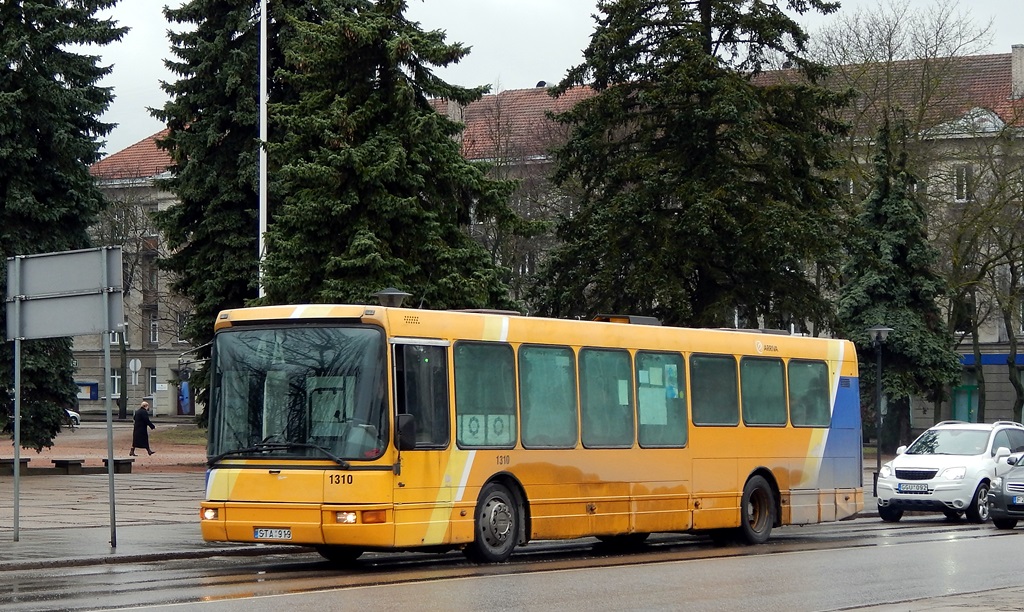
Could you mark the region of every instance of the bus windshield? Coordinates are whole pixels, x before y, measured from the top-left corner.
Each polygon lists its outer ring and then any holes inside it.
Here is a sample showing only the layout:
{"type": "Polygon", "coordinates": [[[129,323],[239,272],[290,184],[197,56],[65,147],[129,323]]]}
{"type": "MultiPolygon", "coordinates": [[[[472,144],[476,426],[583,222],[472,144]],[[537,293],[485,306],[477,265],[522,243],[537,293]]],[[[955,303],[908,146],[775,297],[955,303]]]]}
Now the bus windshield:
{"type": "Polygon", "coordinates": [[[364,326],[340,326],[334,327],[290,326],[274,328],[249,328],[222,331],[215,339],[211,386],[210,431],[208,453],[211,462],[224,458],[261,458],[302,457],[332,459],[339,462],[374,459],[383,453],[388,441],[384,339],[381,330],[364,326]]]}

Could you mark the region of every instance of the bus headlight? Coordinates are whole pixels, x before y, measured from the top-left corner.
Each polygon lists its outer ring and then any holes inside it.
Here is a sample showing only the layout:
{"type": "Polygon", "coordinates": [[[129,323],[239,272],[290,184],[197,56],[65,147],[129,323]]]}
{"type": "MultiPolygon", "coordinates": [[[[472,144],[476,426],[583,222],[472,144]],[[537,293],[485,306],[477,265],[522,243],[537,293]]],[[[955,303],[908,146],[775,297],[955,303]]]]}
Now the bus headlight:
{"type": "Polygon", "coordinates": [[[201,519],[206,520],[217,520],[219,516],[218,508],[214,508],[206,507],[201,509],[201,519]]]}
{"type": "Polygon", "coordinates": [[[350,511],[340,511],[336,513],[336,522],[340,524],[353,524],[357,523],[357,513],[350,511]]]}

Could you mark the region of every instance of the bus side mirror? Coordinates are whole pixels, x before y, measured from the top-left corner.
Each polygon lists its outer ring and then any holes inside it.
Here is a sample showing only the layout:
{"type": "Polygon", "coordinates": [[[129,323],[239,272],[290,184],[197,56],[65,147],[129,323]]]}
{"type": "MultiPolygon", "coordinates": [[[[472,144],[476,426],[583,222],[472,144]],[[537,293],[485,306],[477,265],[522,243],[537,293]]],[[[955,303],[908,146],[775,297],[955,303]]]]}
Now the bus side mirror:
{"type": "Polygon", "coordinates": [[[416,448],[416,427],[414,414],[399,414],[397,422],[397,436],[396,444],[400,450],[410,450],[416,448]]]}

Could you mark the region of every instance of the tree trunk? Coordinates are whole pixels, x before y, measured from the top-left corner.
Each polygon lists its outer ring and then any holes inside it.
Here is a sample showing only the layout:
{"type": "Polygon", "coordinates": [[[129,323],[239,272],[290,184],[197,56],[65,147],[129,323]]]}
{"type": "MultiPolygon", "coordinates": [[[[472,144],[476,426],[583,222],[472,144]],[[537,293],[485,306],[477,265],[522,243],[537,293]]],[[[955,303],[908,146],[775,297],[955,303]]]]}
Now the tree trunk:
{"type": "Polygon", "coordinates": [[[898,446],[909,444],[911,431],[910,424],[910,402],[908,397],[896,400],[890,397],[887,406],[887,413],[883,418],[881,437],[881,445],[884,453],[893,454],[898,446]]]}
{"type": "Polygon", "coordinates": [[[985,382],[979,336],[979,323],[976,316],[972,318],[972,345],[975,367],[975,374],[977,386],[978,408],[975,421],[981,423],[985,422],[985,382]]]}
{"type": "MultiPolygon", "coordinates": [[[[945,386],[936,388],[934,397],[936,398],[933,404],[933,412],[932,416],[933,420],[933,424],[937,424],[943,420],[942,415],[945,386]]],[[[952,405],[952,399],[951,401],[951,407],[952,405]]]]}

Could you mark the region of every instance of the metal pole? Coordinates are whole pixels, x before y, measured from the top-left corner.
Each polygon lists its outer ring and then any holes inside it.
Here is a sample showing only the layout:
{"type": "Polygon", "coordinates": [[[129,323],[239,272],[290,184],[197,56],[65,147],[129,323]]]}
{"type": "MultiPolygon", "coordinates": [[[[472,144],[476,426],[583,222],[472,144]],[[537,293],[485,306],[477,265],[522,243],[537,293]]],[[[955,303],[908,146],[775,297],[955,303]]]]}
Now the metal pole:
{"type": "Polygon", "coordinates": [[[268,163],[266,146],[268,137],[267,118],[268,92],[267,75],[268,71],[267,10],[267,0],[261,0],[260,17],[259,91],[259,198],[258,275],[258,297],[265,297],[265,292],[263,282],[263,262],[265,255],[264,236],[267,230],[267,209],[268,189],[267,185],[268,163]]]}
{"type": "Polygon", "coordinates": [[[13,425],[14,443],[13,486],[13,541],[18,542],[20,538],[20,478],[21,464],[20,460],[21,434],[22,391],[21,387],[22,333],[22,293],[21,278],[22,257],[16,257],[11,268],[12,275],[8,279],[8,289],[14,287],[13,295],[17,296],[13,304],[13,328],[11,325],[12,321],[8,321],[8,330],[15,329],[14,337],[14,421],[13,425]]]}
{"type": "Polygon", "coordinates": [[[103,334],[103,347],[105,378],[104,376],[106,394],[105,401],[107,433],[108,479],[108,489],[110,525],[110,544],[113,549],[117,547],[116,530],[114,471],[115,466],[113,444],[113,418],[111,372],[110,341],[109,332],[103,334]]]}
{"type": "MultiPolygon", "coordinates": [[[[111,337],[110,330],[114,330],[114,322],[110,318],[110,307],[111,295],[110,291],[103,291],[103,298],[103,356],[103,383],[106,393],[106,480],[109,491],[111,514],[111,549],[118,549],[118,523],[115,510],[114,479],[114,387],[111,383],[111,337]]],[[[110,267],[104,263],[102,272],[103,287],[110,287],[110,267]]],[[[121,345],[124,346],[124,334],[127,330],[121,325],[121,345]]],[[[124,366],[124,357],[120,364],[124,366]]],[[[124,394],[125,390],[120,391],[124,394]]]]}
{"type": "Polygon", "coordinates": [[[873,341],[876,349],[876,396],[875,400],[876,410],[876,467],[874,481],[873,494],[877,499],[877,481],[880,473],[881,465],[881,445],[882,423],[882,406],[881,402],[882,394],[882,371],[881,348],[881,342],[877,338],[873,341]]]}
{"type": "MultiPolygon", "coordinates": [[[[20,486],[20,454],[21,438],[20,427],[21,405],[21,339],[16,337],[14,341],[15,361],[15,400],[14,423],[14,448],[13,481],[14,502],[13,513],[13,538],[14,542],[19,542],[20,486]]],[[[15,304],[15,313],[20,307],[20,301],[15,304]]],[[[20,327],[16,327],[19,334],[21,333],[20,327]]],[[[20,319],[17,324],[20,326],[20,319]]]]}

